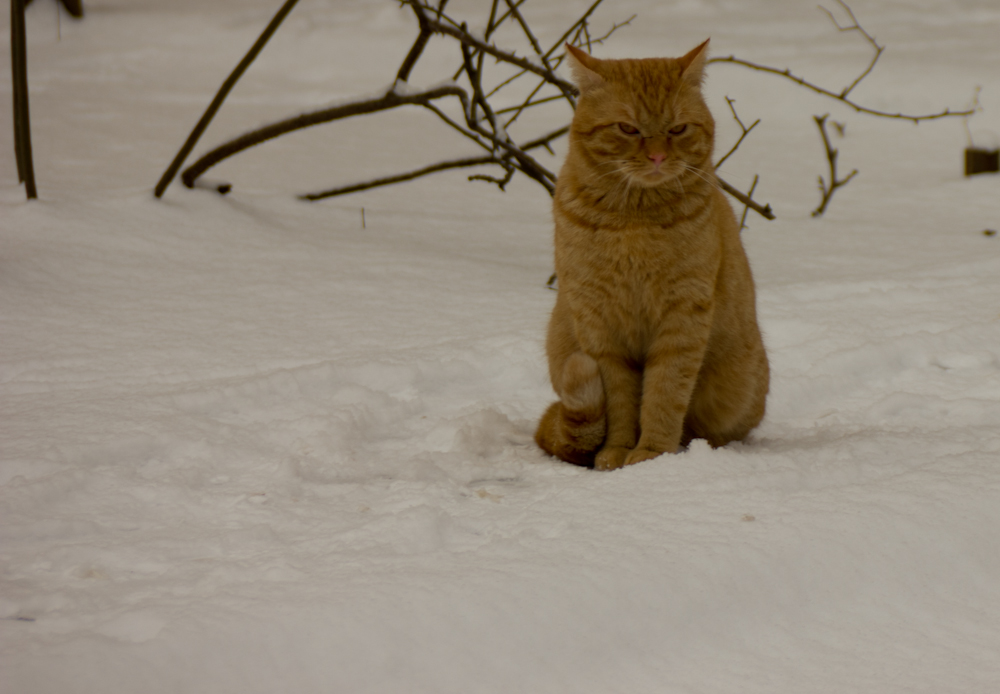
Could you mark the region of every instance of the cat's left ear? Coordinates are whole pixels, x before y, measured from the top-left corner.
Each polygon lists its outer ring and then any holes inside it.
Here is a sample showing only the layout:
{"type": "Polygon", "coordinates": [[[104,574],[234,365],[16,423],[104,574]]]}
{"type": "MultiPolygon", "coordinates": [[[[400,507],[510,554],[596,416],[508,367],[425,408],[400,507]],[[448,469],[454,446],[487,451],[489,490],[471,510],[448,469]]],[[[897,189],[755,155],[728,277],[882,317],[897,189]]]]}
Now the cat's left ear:
{"type": "Polygon", "coordinates": [[[678,59],[681,66],[682,74],[683,78],[696,85],[700,85],[703,81],[704,77],[704,69],[708,52],[708,46],[710,39],[706,39],[704,42],[686,54],[682,57],[678,59]]]}

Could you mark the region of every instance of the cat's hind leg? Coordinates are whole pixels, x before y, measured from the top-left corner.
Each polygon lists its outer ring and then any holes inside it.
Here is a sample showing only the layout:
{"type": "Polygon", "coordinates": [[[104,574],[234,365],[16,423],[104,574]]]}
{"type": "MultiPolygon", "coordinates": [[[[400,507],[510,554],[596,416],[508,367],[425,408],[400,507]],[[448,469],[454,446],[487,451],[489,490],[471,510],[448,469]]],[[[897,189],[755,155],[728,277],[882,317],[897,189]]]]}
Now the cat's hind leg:
{"type": "Polygon", "coordinates": [[[535,436],[536,443],[548,453],[570,463],[590,467],[594,465],[595,454],[604,441],[606,433],[605,393],[597,363],[583,352],[575,352],[566,359],[558,373],[553,375],[553,383],[561,399],[551,405],[543,416],[535,436]]]}
{"type": "Polygon", "coordinates": [[[744,439],[760,422],[764,416],[769,385],[769,367],[762,347],[736,360],[707,364],[700,374],[685,421],[685,443],[694,438],[705,438],[712,447],[723,446],[730,442],[744,439]]]}

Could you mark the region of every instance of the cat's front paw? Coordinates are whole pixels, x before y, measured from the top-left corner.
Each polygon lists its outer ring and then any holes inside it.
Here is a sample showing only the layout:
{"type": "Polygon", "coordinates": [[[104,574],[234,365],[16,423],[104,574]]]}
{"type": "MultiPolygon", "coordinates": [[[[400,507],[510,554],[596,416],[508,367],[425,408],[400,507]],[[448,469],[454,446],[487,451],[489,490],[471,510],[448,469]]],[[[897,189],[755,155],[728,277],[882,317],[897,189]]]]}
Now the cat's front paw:
{"type": "Polygon", "coordinates": [[[594,469],[604,471],[617,469],[622,467],[626,464],[626,458],[630,452],[629,448],[613,446],[602,449],[597,455],[595,461],[594,469]]]}
{"type": "Polygon", "coordinates": [[[631,465],[640,462],[658,457],[664,454],[664,452],[641,448],[635,448],[628,453],[624,461],[624,465],[631,465]]]}

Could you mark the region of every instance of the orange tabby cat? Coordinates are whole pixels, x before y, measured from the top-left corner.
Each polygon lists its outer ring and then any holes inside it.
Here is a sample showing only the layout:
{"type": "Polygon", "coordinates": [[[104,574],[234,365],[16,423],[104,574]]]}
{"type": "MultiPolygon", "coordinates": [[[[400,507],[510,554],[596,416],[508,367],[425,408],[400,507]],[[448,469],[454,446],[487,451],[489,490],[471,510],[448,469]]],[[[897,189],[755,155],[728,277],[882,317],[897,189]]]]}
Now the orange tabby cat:
{"type": "Polygon", "coordinates": [[[568,59],[581,94],[570,132],[569,153],[559,176],[554,201],[556,271],[560,285],[548,330],[547,349],[551,381],[559,398],[542,417],[535,439],[545,451],[572,463],[610,470],[675,451],[697,436],[717,447],[745,437],[763,418],[770,373],[756,318],[754,285],[733,210],[716,185],[712,159],[715,124],[700,92],[708,41],[678,59],[599,60],[570,45],[568,59]]]}

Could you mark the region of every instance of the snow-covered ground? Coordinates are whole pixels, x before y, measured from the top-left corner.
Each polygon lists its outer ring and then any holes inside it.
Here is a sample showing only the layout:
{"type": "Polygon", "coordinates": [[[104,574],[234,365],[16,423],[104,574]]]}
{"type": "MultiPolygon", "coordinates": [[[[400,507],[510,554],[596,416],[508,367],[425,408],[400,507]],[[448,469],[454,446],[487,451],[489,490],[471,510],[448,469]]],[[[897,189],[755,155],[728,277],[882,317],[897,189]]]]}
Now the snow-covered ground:
{"type": "MultiPolygon", "coordinates": [[[[402,110],[302,131],[234,158],[208,175],[235,183],[228,198],[174,184],[159,202],[150,191],[214,92],[280,4],[275,0],[88,0],[86,20],[57,24],[52,2],[36,0],[28,10],[32,123],[40,200],[25,203],[14,165],[10,108],[0,110],[0,636],[0,689],[4,694],[233,692],[454,693],[991,693],[1000,683],[1000,235],[1000,176],[962,177],[965,128],[958,118],[915,125],[863,117],[779,79],[729,65],[712,65],[707,87],[720,127],[720,150],[736,136],[723,96],[735,97],[743,119],[763,121],[722,173],[743,189],[760,173],[758,195],[778,211],[774,223],[752,215],[743,236],[757,277],[761,320],[774,371],[768,417],[747,442],[712,451],[705,445],[612,473],[586,471],[547,458],[532,444],[533,425],[551,397],[542,342],[552,302],[549,196],[533,182],[517,181],[504,194],[459,172],[320,203],[298,202],[295,194],[404,170],[470,151],[430,115],[402,110]],[[826,163],[812,115],[827,113],[848,125],[840,146],[842,173],[860,170],[822,219],[810,218],[826,163]]],[[[303,0],[225,104],[198,152],[261,123],[387,87],[413,37],[413,18],[389,0],[303,0]]],[[[888,50],[854,95],[869,106],[919,113],[966,105],[979,84],[984,111],[969,122],[980,144],[995,145],[1000,127],[1000,9],[995,0],[856,0],[852,9],[888,50]]],[[[639,14],[597,54],[612,56],[679,55],[710,35],[714,52],[777,65],[840,89],[864,67],[870,53],[859,36],[837,33],[811,0],[607,0],[595,27],[639,14]]],[[[552,42],[588,3],[576,0],[531,0],[525,10],[544,40],[552,42]]],[[[417,86],[438,83],[457,67],[453,48],[438,40],[411,80],[417,86]]],[[[454,14],[482,22],[486,2],[454,1],[454,14]]],[[[526,125],[556,126],[570,117],[558,107],[526,125]]],[[[9,45],[4,37],[0,70],[9,75],[9,45]]]]}

